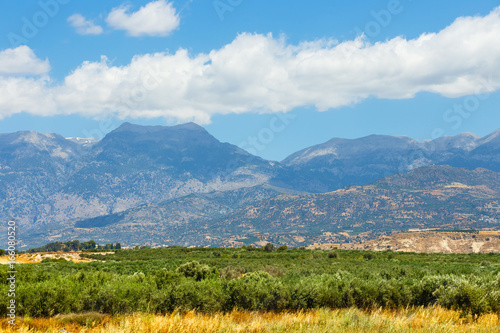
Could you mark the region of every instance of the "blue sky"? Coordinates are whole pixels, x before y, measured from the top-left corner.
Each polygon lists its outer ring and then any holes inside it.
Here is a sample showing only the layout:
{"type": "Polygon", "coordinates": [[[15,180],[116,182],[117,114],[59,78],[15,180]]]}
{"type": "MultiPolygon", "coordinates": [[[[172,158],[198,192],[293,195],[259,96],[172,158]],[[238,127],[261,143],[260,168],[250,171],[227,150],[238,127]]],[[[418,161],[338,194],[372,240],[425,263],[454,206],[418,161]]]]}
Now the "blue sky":
{"type": "Polygon", "coordinates": [[[210,1],[116,1],[25,0],[2,2],[0,32],[0,133],[27,130],[59,133],[65,136],[101,136],[125,121],[141,124],[162,125],[196,121],[221,141],[233,143],[265,158],[279,160],[300,149],[337,137],[353,138],[374,134],[406,135],[421,140],[468,131],[484,136],[500,127],[500,50],[498,40],[500,33],[500,12],[497,1],[428,1],[424,0],[356,1],[232,0],[210,1]]]}

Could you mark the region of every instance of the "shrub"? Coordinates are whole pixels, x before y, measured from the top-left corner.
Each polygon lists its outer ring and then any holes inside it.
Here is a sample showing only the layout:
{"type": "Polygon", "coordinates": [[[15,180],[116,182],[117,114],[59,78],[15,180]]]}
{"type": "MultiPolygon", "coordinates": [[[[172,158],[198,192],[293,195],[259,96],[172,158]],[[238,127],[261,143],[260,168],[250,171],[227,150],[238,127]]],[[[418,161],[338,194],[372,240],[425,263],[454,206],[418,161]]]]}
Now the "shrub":
{"type": "Polygon", "coordinates": [[[271,243],[267,243],[263,248],[264,251],[267,252],[271,252],[275,250],[275,246],[271,243]]]}
{"type": "Polygon", "coordinates": [[[365,253],[364,255],[363,253],[363,258],[369,260],[371,260],[375,258],[375,255],[372,253],[365,253]]]}
{"type": "Polygon", "coordinates": [[[338,253],[334,251],[330,251],[327,256],[329,258],[337,259],[339,257],[338,253]]]}
{"type": "Polygon", "coordinates": [[[485,296],[489,293],[483,288],[466,281],[462,280],[455,284],[445,288],[441,287],[436,293],[439,297],[437,302],[442,306],[452,309],[461,311],[461,316],[465,317],[468,313],[476,317],[490,311],[491,309],[487,299],[485,296]]]}
{"type": "Polygon", "coordinates": [[[207,278],[210,273],[210,269],[208,265],[203,265],[196,261],[193,261],[183,264],[177,268],[176,272],[181,274],[185,276],[185,277],[189,277],[193,278],[197,281],[203,280],[203,279],[207,278]]]}
{"type": "Polygon", "coordinates": [[[487,297],[492,311],[496,313],[496,314],[500,316],[500,290],[492,290],[488,295],[487,297]]]}
{"type": "Polygon", "coordinates": [[[154,280],[155,280],[158,289],[161,289],[170,284],[176,283],[179,282],[180,278],[181,278],[180,274],[166,270],[167,269],[163,269],[156,272],[154,280]]]}
{"type": "Polygon", "coordinates": [[[141,272],[136,272],[132,275],[127,277],[133,282],[136,283],[143,283],[145,278],[145,274],[141,272]]]}
{"type": "Polygon", "coordinates": [[[263,271],[268,273],[273,277],[280,277],[284,275],[284,274],[283,270],[275,266],[271,266],[267,265],[263,270],[263,271]]]}
{"type": "Polygon", "coordinates": [[[218,282],[218,280],[207,279],[202,281],[196,282],[192,280],[185,280],[174,286],[171,291],[169,309],[180,309],[186,311],[191,310],[195,310],[207,312],[222,311],[227,303],[227,295],[222,288],[222,284],[218,282]]]}
{"type": "Polygon", "coordinates": [[[288,250],[288,246],[286,245],[282,245],[278,247],[277,250],[278,251],[284,251],[288,250]]]}
{"type": "Polygon", "coordinates": [[[245,273],[246,272],[245,268],[238,266],[228,266],[221,270],[220,275],[221,278],[226,279],[234,279],[242,277],[245,273]]]}
{"type": "Polygon", "coordinates": [[[250,272],[244,275],[244,279],[246,280],[263,281],[267,280],[272,278],[272,277],[268,272],[262,271],[253,271],[255,272],[250,272]]]}
{"type": "Polygon", "coordinates": [[[236,307],[241,309],[250,310],[283,310],[289,307],[291,297],[288,289],[279,281],[272,278],[268,273],[261,271],[247,273],[242,279],[229,281],[227,287],[229,298],[228,308],[232,308],[236,307]]]}
{"type": "Polygon", "coordinates": [[[317,282],[312,280],[311,278],[301,280],[299,284],[295,285],[291,289],[291,308],[296,309],[306,309],[315,308],[319,306],[319,300],[321,295],[321,291],[317,282]]]}
{"type": "Polygon", "coordinates": [[[412,288],[413,300],[413,304],[416,305],[426,306],[433,305],[437,302],[438,296],[436,292],[441,287],[445,288],[449,285],[455,283],[456,279],[452,276],[447,275],[443,276],[425,276],[419,283],[415,284],[412,288]]]}
{"type": "Polygon", "coordinates": [[[313,252],[313,258],[323,258],[324,256],[322,251],[321,250],[317,250],[313,252]]]}
{"type": "Polygon", "coordinates": [[[61,262],[66,262],[67,260],[61,257],[62,258],[53,258],[48,257],[44,258],[41,262],[42,263],[61,262]]]}

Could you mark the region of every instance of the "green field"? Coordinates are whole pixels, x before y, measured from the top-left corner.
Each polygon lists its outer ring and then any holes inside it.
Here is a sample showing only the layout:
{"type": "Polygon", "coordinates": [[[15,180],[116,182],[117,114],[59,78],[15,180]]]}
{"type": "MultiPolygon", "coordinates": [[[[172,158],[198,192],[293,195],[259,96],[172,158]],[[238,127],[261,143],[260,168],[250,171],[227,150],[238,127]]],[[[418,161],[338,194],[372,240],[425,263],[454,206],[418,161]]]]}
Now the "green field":
{"type": "MultiPolygon", "coordinates": [[[[204,248],[122,249],[106,255],[90,252],[82,255],[99,260],[88,263],[77,263],[49,259],[42,263],[17,265],[17,284],[16,299],[18,316],[48,317],[60,314],[81,313],[93,311],[108,314],[126,314],[136,312],[160,314],[176,311],[195,310],[205,313],[224,312],[235,310],[295,310],[319,308],[345,308],[374,309],[378,307],[400,309],[409,306],[439,306],[461,312],[463,316],[475,316],[487,313],[500,313],[500,254],[425,254],[392,252],[332,251],[294,249],[268,250],[244,247],[235,249],[223,248],[204,248]]],[[[7,304],[7,265],[0,266],[0,304],[7,304]]],[[[0,311],[2,316],[6,316],[6,306],[1,306],[0,311]]]]}

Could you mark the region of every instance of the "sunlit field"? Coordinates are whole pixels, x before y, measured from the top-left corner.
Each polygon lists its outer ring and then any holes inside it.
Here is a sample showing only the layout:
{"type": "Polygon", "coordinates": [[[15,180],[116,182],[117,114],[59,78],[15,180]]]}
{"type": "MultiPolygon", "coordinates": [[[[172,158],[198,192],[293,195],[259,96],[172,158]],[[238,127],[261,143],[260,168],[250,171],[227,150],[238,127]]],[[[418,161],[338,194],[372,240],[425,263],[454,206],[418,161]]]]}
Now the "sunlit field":
{"type": "Polygon", "coordinates": [[[2,332],[66,332],[123,332],[127,333],[156,332],[297,332],[482,332],[500,332],[500,324],[499,317],[494,314],[488,314],[475,319],[470,316],[465,318],[461,317],[459,312],[444,309],[439,307],[392,310],[377,309],[370,311],[364,311],[352,308],[339,310],[320,309],[291,312],[252,312],[235,310],[228,313],[203,314],[192,311],[184,313],[175,312],[165,315],[139,314],[114,316],[91,313],[78,315],[72,314],[57,316],[49,319],[25,317],[19,320],[16,329],[12,329],[4,320],[2,324],[2,332]]]}

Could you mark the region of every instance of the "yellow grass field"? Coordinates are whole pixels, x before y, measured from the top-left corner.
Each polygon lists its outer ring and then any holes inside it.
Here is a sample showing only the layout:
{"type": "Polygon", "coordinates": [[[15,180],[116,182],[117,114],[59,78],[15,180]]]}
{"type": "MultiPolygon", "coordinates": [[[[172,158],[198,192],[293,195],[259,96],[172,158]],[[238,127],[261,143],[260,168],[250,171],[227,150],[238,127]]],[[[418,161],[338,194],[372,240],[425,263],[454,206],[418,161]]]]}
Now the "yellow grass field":
{"type": "Polygon", "coordinates": [[[500,231],[498,230],[492,230],[490,231],[479,231],[479,234],[482,235],[500,235],[500,231]]]}
{"type": "MultiPolygon", "coordinates": [[[[17,254],[15,263],[18,264],[34,263],[38,263],[47,258],[56,259],[60,259],[60,258],[77,263],[80,262],[90,262],[95,260],[80,257],[81,251],[71,252],[55,252],[33,253],[27,253],[17,254]]],[[[9,255],[0,256],[0,264],[9,264],[9,255]]],[[[108,254],[112,254],[115,252],[101,252],[99,253],[104,255],[108,254]]]]}
{"type": "Polygon", "coordinates": [[[460,313],[437,307],[403,309],[395,311],[380,309],[368,312],[356,309],[346,309],[336,310],[322,309],[299,312],[281,312],[283,313],[233,311],[229,313],[201,314],[193,312],[169,314],[165,316],[159,315],[137,314],[118,316],[107,316],[96,313],[65,315],[47,319],[39,318],[26,318],[20,319],[14,330],[4,319],[1,325],[0,332],[86,332],[90,333],[99,332],[151,333],[156,332],[172,332],[180,333],[197,332],[201,333],[216,332],[302,332],[306,333],[349,332],[428,332],[436,333],[443,332],[456,333],[460,332],[500,332],[500,319],[498,315],[492,314],[485,315],[475,320],[471,318],[460,318],[460,313]]]}

